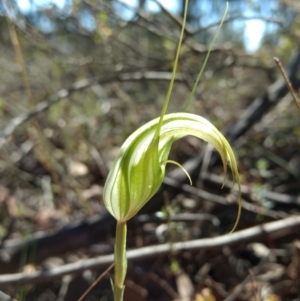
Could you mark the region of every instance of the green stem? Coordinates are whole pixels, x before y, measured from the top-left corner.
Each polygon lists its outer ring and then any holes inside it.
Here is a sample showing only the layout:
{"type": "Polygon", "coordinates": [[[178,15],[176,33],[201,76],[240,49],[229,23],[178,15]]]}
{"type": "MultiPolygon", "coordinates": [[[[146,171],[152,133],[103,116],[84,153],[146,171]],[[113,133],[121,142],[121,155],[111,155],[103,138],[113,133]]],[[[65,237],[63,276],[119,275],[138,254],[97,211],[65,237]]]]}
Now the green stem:
{"type": "Polygon", "coordinates": [[[116,232],[115,255],[115,268],[114,291],[114,301],[122,301],[125,287],[124,284],[127,268],[126,246],[126,242],[127,228],[126,222],[122,222],[118,221],[117,224],[116,232]]]}
{"type": "Polygon", "coordinates": [[[163,106],[160,117],[158,125],[156,131],[155,138],[159,138],[161,128],[163,123],[163,119],[166,113],[170,99],[176,75],[179,57],[185,29],[187,16],[188,4],[188,0],[185,1],[184,14],[182,23],[181,34],[180,32],[179,42],[177,48],[173,67],[171,80],[163,106]]]}
{"type": "Polygon", "coordinates": [[[205,68],[213,46],[215,41],[219,34],[221,28],[225,20],[225,16],[226,17],[229,5],[228,0],[226,3],[226,7],[221,21],[211,43],[210,43],[204,62],[198,75],[192,90],[184,106],[184,112],[186,112],[188,108],[195,93],[201,78],[205,68]]]}

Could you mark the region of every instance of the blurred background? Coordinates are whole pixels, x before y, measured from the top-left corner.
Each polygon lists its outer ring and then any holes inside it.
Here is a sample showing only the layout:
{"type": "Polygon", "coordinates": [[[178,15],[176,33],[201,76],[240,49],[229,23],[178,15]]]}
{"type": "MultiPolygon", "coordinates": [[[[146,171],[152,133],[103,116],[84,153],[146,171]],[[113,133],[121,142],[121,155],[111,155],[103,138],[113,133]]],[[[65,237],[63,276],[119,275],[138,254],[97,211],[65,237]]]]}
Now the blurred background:
{"type": "MultiPolygon", "coordinates": [[[[109,169],[121,144],[138,127],[159,115],[169,83],[183,16],[184,0],[0,0],[0,234],[1,238],[0,271],[2,275],[17,273],[23,279],[25,273],[36,273],[104,254],[112,254],[114,243],[114,221],[108,216],[102,200],[102,191],[109,169]]],[[[207,118],[227,136],[237,156],[242,182],[244,209],[238,230],[299,214],[300,200],[300,114],[273,58],[278,57],[287,71],[297,95],[300,85],[299,73],[300,55],[300,3],[296,0],[232,0],[222,29],[214,45],[189,111],[207,118]]],[[[126,300],[197,300],[300,300],[299,282],[300,270],[299,228],[293,228],[275,238],[267,236],[240,246],[224,246],[213,251],[189,251],[167,254],[130,263],[126,300]],[[234,298],[233,293],[249,275],[253,276],[234,298]],[[269,252],[267,257],[259,255],[262,249],[269,252]],[[278,278],[264,276],[279,272],[278,278]],[[255,274],[251,269],[258,266],[260,270],[255,274]]],[[[130,226],[129,249],[136,249],[144,246],[218,236],[229,232],[236,218],[236,190],[230,191],[230,182],[222,191],[222,166],[206,144],[190,136],[175,143],[170,157],[184,165],[194,178],[194,191],[186,189],[187,178],[171,166],[168,179],[176,179],[175,183],[165,183],[155,199],[130,226]]],[[[226,4],[224,0],[190,0],[185,33],[176,80],[168,112],[182,111],[224,12],[226,4]]],[[[0,277],[0,290],[18,300],[77,300],[102,271],[99,267],[65,276],[42,280],[38,273],[35,282],[6,281],[0,277]]],[[[109,273],[84,300],[112,300],[109,273]]]]}

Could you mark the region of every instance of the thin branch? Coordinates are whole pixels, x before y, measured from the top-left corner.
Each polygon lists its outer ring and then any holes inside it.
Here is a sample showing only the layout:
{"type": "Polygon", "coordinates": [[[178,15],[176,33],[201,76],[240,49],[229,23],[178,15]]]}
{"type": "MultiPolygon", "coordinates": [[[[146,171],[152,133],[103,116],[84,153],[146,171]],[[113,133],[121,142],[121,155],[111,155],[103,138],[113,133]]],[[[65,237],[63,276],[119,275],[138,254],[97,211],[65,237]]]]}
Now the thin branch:
{"type": "Polygon", "coordinates": [[[281,63],[279,59],[275,57],[274,59],[283,76],[285,80],[289,90],[299,110],[300,110],[300,103],[293,88],[292,84],[288,77],[287,73],[285,72],[284,68],[281,63]]]}
{"type": "MultiPolygon", "coordinates": [[[[190,185],[183,183],[180,187],[180,182],[170,177],[165,177],[164,184],[175,188],[179,186],[181,190],[192,194],[215,203],[225,205],[229,204],[228,200],[224,197],[219,195],[210,193],[206,191],[190,185]]],[[[276,219],[280,218],[284,218],[288,215],[282,212],[278,212],[263,207],[257,206],[243,200],[242,201],[242,208],[248,211],[252,212],[266,216],[276,219]]],[[[230,184],[229,182],[225,185],[231,189],[232,181],[230,184]]],[[[243,187],[242,194],[247,189],[243,187]]],[[[222,181],[219,186],[222,187],[222,181]]],[[[219,176],[217,179],[219,180],[219,176]]],[[[248,195],[248,193],[245,194],[248,195]]]]}
{"type": "Polygon", "coordinates": [[[78,300],[79,301],[83,301],[84,299],[88,294],[99,282],[114,266],[114,263],[112,263],[104,272],[100,274],[100,275],[92,284],[84,293],[78,300]]]}
{"type": "MultiPolygon", "coordinates": [[[[174,14],[164,7],[158,0],[154,0],[155,3],[160,7],[163,12],[167,15],[177,24],[179,28],[182,28],[183,20],[178,16],[174,14]]],[[[193,33],[191,29],[190,29],[187,24],[184,28],[185,35],[186,34],[187,34],[191,36],[193,33]]]]}
{"type": "MultiPolygon", "coordinates": [[[[266,22],[273,23],[274,23],[280,26],[283,26],[283,23],[277,19],[268,17],[260,16],[253,16],[249,17],[245,16],[232,16],[234,17],[227,18],[224,22],[224,24],[234,21],[238,19],[247,20],[262,20],[266,22]]],[[[213,23],[208,25],[209,26],[202,27],[192,32],[192,35],[194,35],[198,34],[203,31],[207,30],[211,28],[216,27],[220,24],[220,21],[218,21],[213,23]]]]}
{"type": "MultiPolygon", "coordinates": [[[[170,81],[172,73],[168,72],[162,72],[148,71],[146,72],[141,72],[125,73],[111,76],[107,76],[102,78],[94,78],[81,80],[76,82],[72,84],[70,88],[66,89],[62,89],[55,93],[46,100],[42,101],[37,105],[30,112],[23,113],[16,117],[14,117],[0,133],[0,147],[1,149],[8,139],[9,136],[12,135],[16,128],[28,121],[35,116],[40,113],[48,109],[53,105],[59,101],[64,99],[71,95],[72,93],[80,91],[90,87],[96,84],[103,84],[114,81],[118,81],[122,82],[129,81],[152,80],[164,81],[170,81]]],[[[180,74],[177,74],[176,79],[178,81],[184,81],[184,76],[180,74]]]]}
{"type": "MultiPolygon", "coordinates": [[[[227,246],[232,246],[238,244],[245,243],[250,240],[263,238],[265,236],[276,238],[282,237],[295,232],[296,228],[300,228],[300,216],[291,216],[281,220],[253,227],[230,234],[223,235],[218,237],[200,239],[183,242],[177,242],[173,244],[173,248],[176,252],[187,250],[191,251],[196,250],[218,249],[227,246]]],[[[74,273],[80,273],[88,269],[97,269],[106,267],[112,263],[114,258],[113,254],[82,260],[69,264],[49,270],[37,271],[29,274],[27,273],[21,273],[0,275],[0,284],[17,283],[23,284],[28,283],[36,283],[48,281],[51,281],[64,275],[74,273]]],[[[170,252],[170,243],[140,248],[133,250],[129,250],[127,254],[129,260],[138,260],[155,257],[166,254],[170,252]]]]}
{"type": "MultiPolygon", "coordinates": [[[[264,197],[271,201],[292,206],[296,206],[299,207],[300,205],[300,196],[295,196],[276,192],[272,191],[266,190],[264,192],[264,197]]],[[[213,174],[207,174],[201,179],[206,180],[219,184],[221,188],[223,182],[223,178],[224,177],[213,174]]],[[[251,193],[248,186],[242,184],[241,189],[242,195],[251,199],[251,193]]],[[[229,189],[231,189],[233,183],[230,181],[228,179],[224,186],[225,187],[229,189]]],[[[282,212],[277,212],[278,217],[282,214],[287,214],[282,212]]],[[[270,211],[269,210],[271,209],[262,208],[261,209],[270,211]]],[[[276,213],[276,211],[271,210],[273,211],[270,212],[276,213]]],[[[243,208],[246,209],[248,208],[243,208]]]]}

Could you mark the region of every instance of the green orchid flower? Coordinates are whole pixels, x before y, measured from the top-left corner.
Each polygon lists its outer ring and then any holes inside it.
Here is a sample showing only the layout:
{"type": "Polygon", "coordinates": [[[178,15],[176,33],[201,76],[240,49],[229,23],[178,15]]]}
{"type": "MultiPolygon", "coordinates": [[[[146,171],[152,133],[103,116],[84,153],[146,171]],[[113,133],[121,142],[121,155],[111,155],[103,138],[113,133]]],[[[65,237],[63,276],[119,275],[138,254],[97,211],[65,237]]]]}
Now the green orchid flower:
{"type": "Polygon", "coordinates": [[[158,137],[155,136],[160,118],[152,120],[133,133],[123,144],[117,156],[109,174],[104,189],[104,199],[105,205],[109,212],[120,222],[126,222],[136,214],[150,199],[158,190],[162,183],[165,175],[165,169],[170,151],[173,142],[187,135],[192,135],[202,139],[213,145],[221,155],[224,168],[224,181],[227,173],[227,161],[232,169],[234,179],[238,180],[238,173],[236,161],[232,150],[229,144],[223,135],[206,119],[197,115],[188,113],[172,113],[164,116],[162,126],[158,137]]]}
{"type": "MultiPolygon", "coordinates": [[[[135,131],[134,133],[129,136],[120,149],[105,183],[103,197],[106,208],[113,215],[117,221],[115,252],[115,278],[112,284],[114,293],[114,301],[123,301],[124,283],[127,268],[126,247],[126,222],[134,216],[151,198],[158,190],[162,184],[165,173],[166,164],[171,163],[178,165],[185,172],[191,183],[191,179],[185,170],[179,163],[167,159],[168,158],[173,142],[187,135],[192,135],[204,140],[213,145],[219,153],[223,162],[224,172],[224,181],[225,183],[227,172],[227,162],[231,168],[234,182],[237,182],[240,190],[240,183],[237,165],[234,154],[229,144],[225,138],[209,121],[204,118],[194,114],[184,112],[178,113],[166,114],[175,78],[180,50],[182,42],[186,20],[188,2],[186,0],[183,24],[174,63],[172,77],[160,117],[149,122],[135,131]]],[[[202,74],[214,41],[221,27],[225,17],[228,6],[227,2],[227,7],[220,25],[210,47],[203,65],[199,73],[194,86],[184,108],[185,112],[191,101],[202,74]]],[[[239,205],[238,215],[233,230],[235,229],[240,216],[241,206],[239,205]]]]}

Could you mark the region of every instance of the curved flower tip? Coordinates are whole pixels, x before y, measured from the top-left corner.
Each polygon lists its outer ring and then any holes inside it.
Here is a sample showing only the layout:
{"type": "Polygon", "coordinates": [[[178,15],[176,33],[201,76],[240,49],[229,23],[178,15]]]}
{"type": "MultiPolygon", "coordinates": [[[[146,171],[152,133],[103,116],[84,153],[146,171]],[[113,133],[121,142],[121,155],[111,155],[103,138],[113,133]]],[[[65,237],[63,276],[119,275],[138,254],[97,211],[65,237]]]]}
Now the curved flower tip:
{"type": "Polygon", "coordinates": [[[193,135],[202,139],[213,145],[219,153],[223,162],[224,172],[224,182],[227,174],[227,163],[228,161],[232,171],[234,181],[240,186],[240,182],[236,160],[233,152],[225,137],[206,119],[197,115],[188,113],[173,113],[164,116],[161,131],[157,137],[155,133],[159,122],[159,118],[153,120],[141,127],[128,137],[120,149],[108,176],[104,189],[104,203],[110,213],[119,221],[126,221],[135,215],[158,190],[163,180],[165,173],[165,167],[168,162],[168,157],[173,142],[187,135],[193,135]]]}

